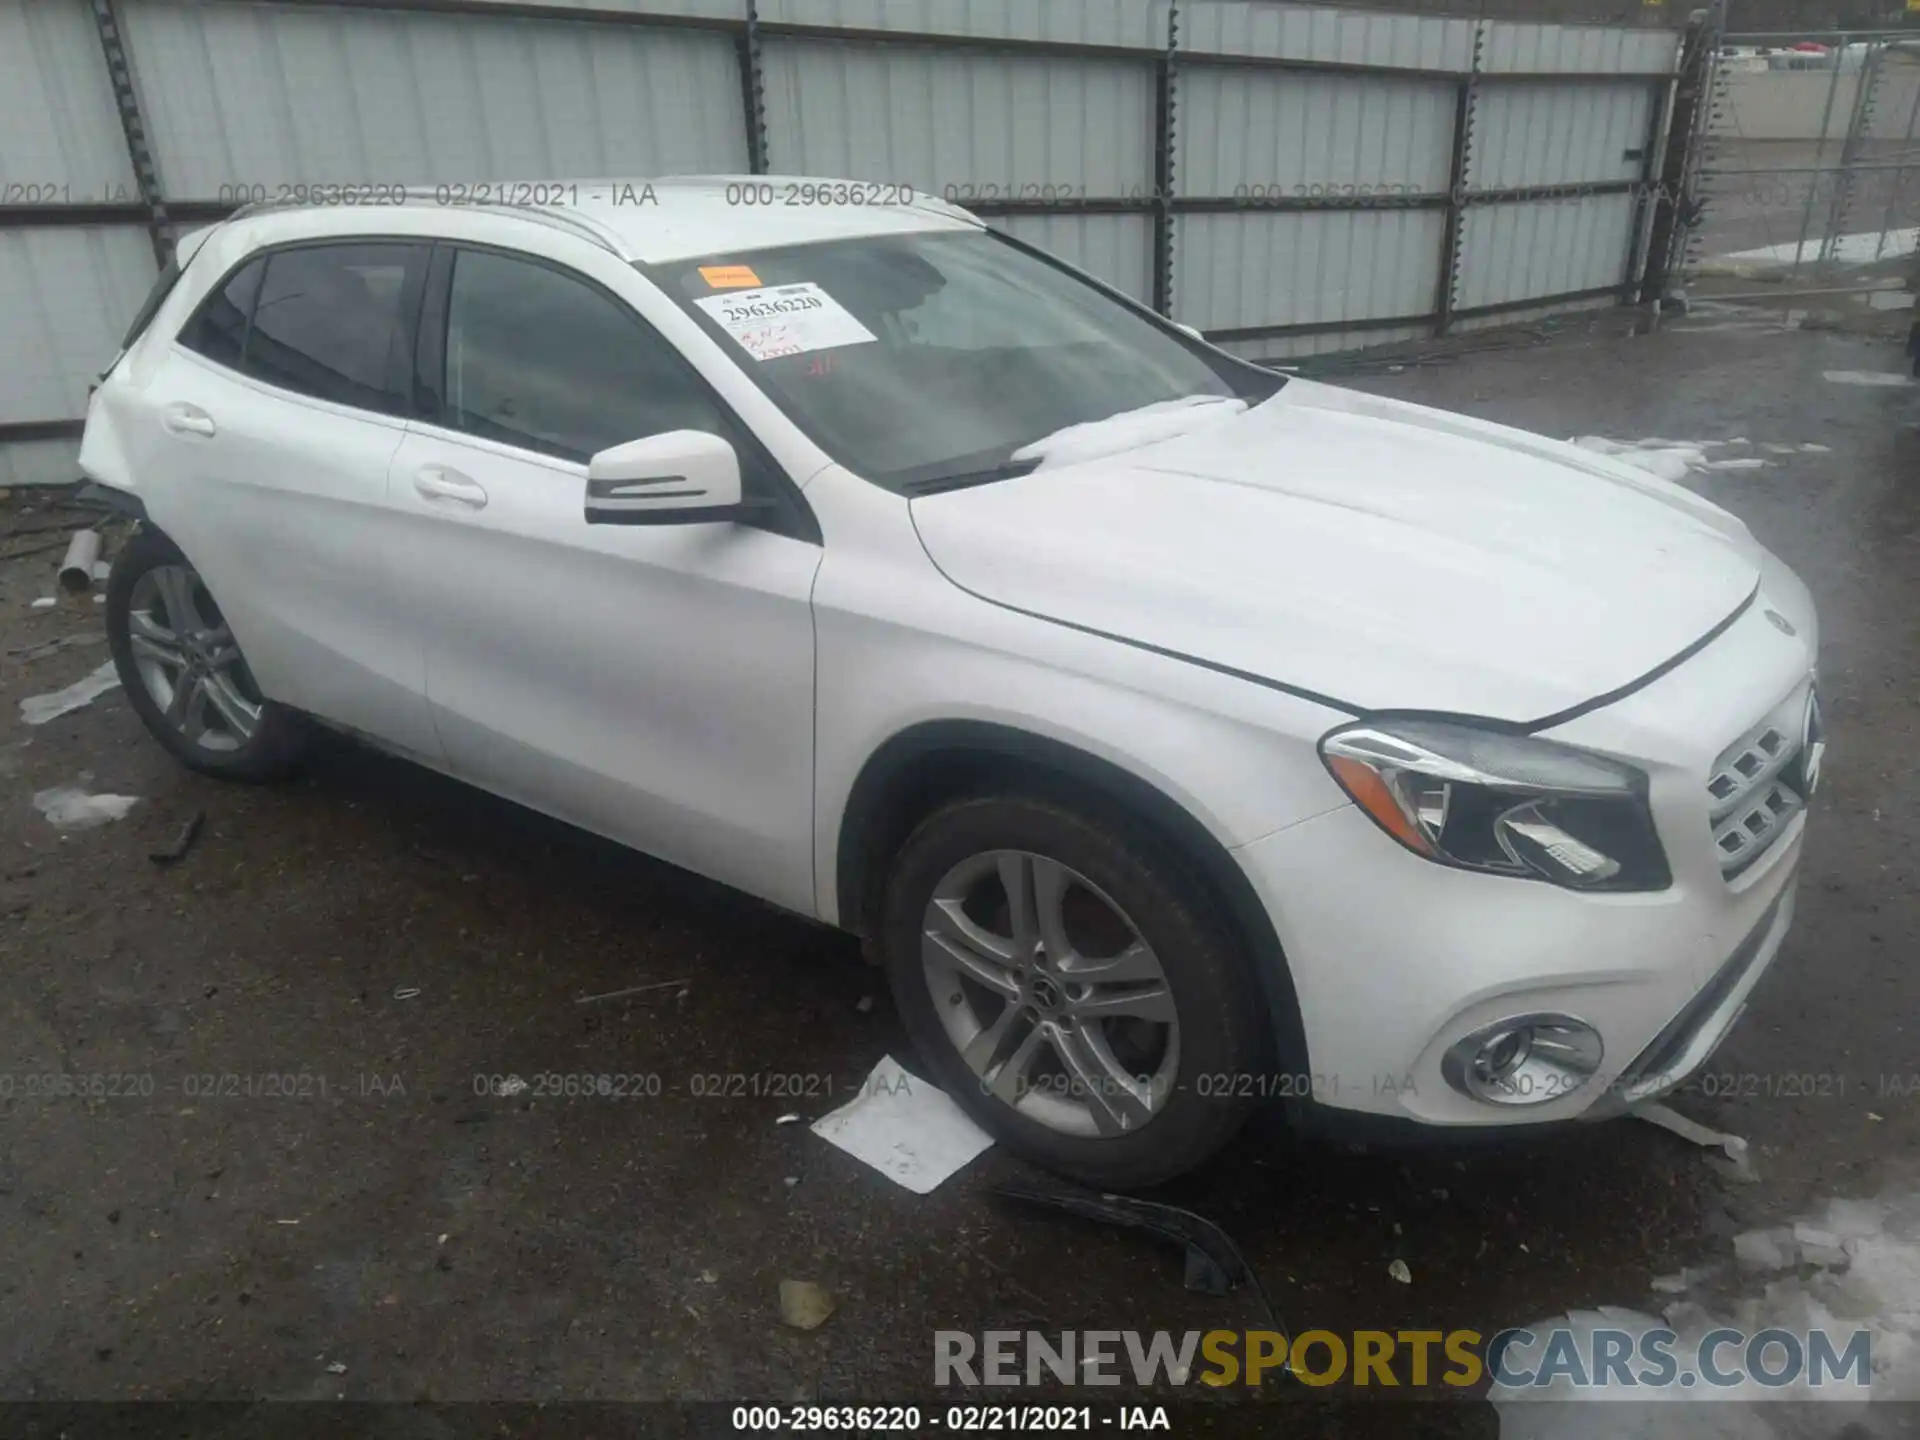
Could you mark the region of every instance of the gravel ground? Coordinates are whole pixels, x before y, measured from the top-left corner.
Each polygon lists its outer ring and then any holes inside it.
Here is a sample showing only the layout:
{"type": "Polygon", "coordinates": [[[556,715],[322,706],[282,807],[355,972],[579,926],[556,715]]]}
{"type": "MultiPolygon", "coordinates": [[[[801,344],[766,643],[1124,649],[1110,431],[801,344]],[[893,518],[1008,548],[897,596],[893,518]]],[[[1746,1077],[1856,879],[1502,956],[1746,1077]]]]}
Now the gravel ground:
{"type": "MultiPolygon", "coordinates": [[[[182,772],[145,736],[120,692],[31,730],[16,702],[75,680],[105,660],[98,609],[82,595],[38,611],[57,553],[0,564],[0,1076],[0,1303],[0,1399],[867,1400],[929,1395],[935,1329],[1212,1328],[1263,1324],[1246,1293],[1216,1300],[1182,1290],[1178,1256],[1134,1235],[1010,1209],[987,1191],[1021,1167],[993,1151],[930,1196],[914,1197],[777,1116],[830,1109],[883,1054],[908,1055],[892,1006],[852,941],[431,775],[340,743],[299,782],[266,790],[222,786],[182,772]],[[60,838],[30,797],[83,776],[89,789],[140,797],[126,819],[60,838]],[[636,1075],[637,1099],[497,1097],[476,1076],[636,1075]],[[782,1277],[818,1280],[839,1300],[832,1319],[808,1334],[781,1325],[775,1293],[782,1277]],[[120,1076],[120,1095],[29,1097],[29,1076],[120,1076]],[[198,811],[205,828],[180,864],[149,860],[198,811]],[[714,1097],[704,1078],[737,1074],[750,1093],[714,1097]],[[267,1076],[295,1076],[292,1095],[259,1094],[267,1076]]],[[[1709,1078],[1675,1104],[1752,1140],[1761,1183],[1737,1187],[1682,1140],[1633,1120],[1491,1150],[1372,1153],[1294,1138],[1273,1118],[1164,1197],[1209,1215],[1235,1236],[1293,1328],[1495,1328],[1594,1303],[1647,1304],[1650,1277],[1725,1251],[1732,1233],[1830,1195],[1875,1193],[1913,1165],[1920,1136],[1920,1069],[1914,757],[1920,645],[1920,394],[1831,384],[1823,371],[1902,369],[1890,338],[1718,326],[1638,336],[1617,312],[1529,344],[1354,375],[1349,383],[1553,433],[1827,446],[1701,480],[1806,577],[1822,606],[1832,759],[1814,819],[1797,927],[1709,1078]]],[[[1493,1434],[1492,1412],[1474,1403],[1334,1413],[1321,1395],[1267,1386],[1259,1409],[1290,1406],[1289,1433],[1493,1434]]],[[[59,538],[21,532],[61,517],[42,491],[0,505],[0,553],[59,538]]],[[[1240,1398],[1207,1433],[1226,1433],[1261,1402],[1240,1398]]]]}

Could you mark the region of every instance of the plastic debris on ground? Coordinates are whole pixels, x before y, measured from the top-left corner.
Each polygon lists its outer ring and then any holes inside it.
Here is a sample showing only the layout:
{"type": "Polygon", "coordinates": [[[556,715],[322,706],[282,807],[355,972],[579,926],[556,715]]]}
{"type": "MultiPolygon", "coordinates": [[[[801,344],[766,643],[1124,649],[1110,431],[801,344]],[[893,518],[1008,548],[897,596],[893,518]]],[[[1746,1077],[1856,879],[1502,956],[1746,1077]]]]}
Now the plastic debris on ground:
{"type": "Polygon", "coordinates": [[[584,995],[577,997],[575,1003],[581,1005],[644,994],[687,985],[689,981],[681,979],[647,983],[615,991],[592,995],[584,995]]]}
{"type": "Polygon", "coordinates": [[[19,703],[21,717],[26,724],[36,726],[89,705],[96,698],[120,684],[113,661],[107,661],[85,676],[60,690],[24,698],[19,703]]]}
{"type": "Polygon", "coordinates": [[[183,859],[195,843],[205,822],[205,811],[195,811],[177,830],[172,840],[167,846],[149,852],[149,860],[156,865],[169,866],[183,859]]]}
{"type": "Polygon", "coordinates": [[[1718,1132],[1659,1103],[1646,1103],[1631,1108],[1630,1114],[1702,1147],[1721,1150],[1729,1163],[1729,1178],[1750,1182],[1757,1178],[1752,1166],[1748,1143],[1744,1138],[1718,1132]]]}
{"type": "Polygon", "coordinates": [[[930,1083],[909,1074],[889,1055],[878,1062],[853,1100],[813,1123],[812,1132],[916,1194],[926,1194],[991,1146],[991,1138],[965,1114],[949,1096],[930,1083]]]}
{"type": "Polygon", "coordinates": [[[97,827],[123,818],[138,801],[138,797],[109,794],[92,794],[76,786],[60,786],[36,792],[32,802],[57,830],[81,830],[97,827]]]}

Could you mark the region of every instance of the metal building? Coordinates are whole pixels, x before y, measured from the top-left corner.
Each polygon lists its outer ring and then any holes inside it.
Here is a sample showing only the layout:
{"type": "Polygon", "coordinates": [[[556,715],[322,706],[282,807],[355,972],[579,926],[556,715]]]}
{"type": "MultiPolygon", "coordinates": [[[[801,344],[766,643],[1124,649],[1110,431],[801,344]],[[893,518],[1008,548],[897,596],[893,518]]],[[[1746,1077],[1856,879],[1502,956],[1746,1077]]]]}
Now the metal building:
{"type": "Polygon", "coordinates": [[[358,185],[441,184],[710,172],[835,175],[906,184],[954,199],[1254,358],[1278,358],[1410,338],[1631,296],[1641,269],[1680,43],[1674,31],[1479,21],[1237,0],[171,0],[0,0],[0,484],[69,479],[89,380],[109,357],[178,229],[218,218],[245,200],[358,185]]]}

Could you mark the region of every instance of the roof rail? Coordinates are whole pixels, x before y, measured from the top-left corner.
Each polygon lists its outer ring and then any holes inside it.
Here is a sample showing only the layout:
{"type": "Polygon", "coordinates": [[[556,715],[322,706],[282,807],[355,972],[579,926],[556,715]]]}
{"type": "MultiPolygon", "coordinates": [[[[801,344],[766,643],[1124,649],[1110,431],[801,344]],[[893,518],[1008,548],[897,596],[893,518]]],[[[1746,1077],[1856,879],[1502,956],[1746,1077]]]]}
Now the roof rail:
{"type": "MultiPolygon", "coordinates": [[[[406,206],[482,210],[508,214],[567,231],[589,240],[626,262],[632,260],[614,231],[570,207],[542,206],[499,200],[463,200],[449,204],[437,198],[440,187],[415,185],[400,186],[406,206]]],[[[226,218],[236,220],[268,212],[322,207],[328,203],[295,194],[244,203],[226,218]]]]}
{"type": "Polygon", "coordinates": [[[542,206],[490,201],[464,207],[506,212],[515,216],[572,232],[593,242],[625,262],[631,262],[634,258],[625,248],[613,230],[572,207],[542,206]]]}

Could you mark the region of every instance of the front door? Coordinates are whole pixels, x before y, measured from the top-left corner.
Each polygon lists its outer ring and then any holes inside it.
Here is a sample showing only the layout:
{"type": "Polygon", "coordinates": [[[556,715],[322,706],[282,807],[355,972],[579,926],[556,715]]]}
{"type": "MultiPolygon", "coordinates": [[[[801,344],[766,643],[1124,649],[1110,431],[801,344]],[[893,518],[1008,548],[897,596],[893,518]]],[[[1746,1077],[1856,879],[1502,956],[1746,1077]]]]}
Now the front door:
{"type": "Polygon", "coordinates": [[[392,466],[400,611],[422,630],[430,707],[451,768],[478,785],[808,914],[814,909],[811,849],[814,663],[810,597],[820,546],[757,526],[719,522],[636,528],[585,523],[586,458],[603,448],[667,430],[703,428],[736,441],[749,494],[757,475],[737,423],[686,364],[625,302],[581,276],[530,257],[488,250],[442,248],[436,255],[423,324],[427,413],[410,427],[392,466]]]}

